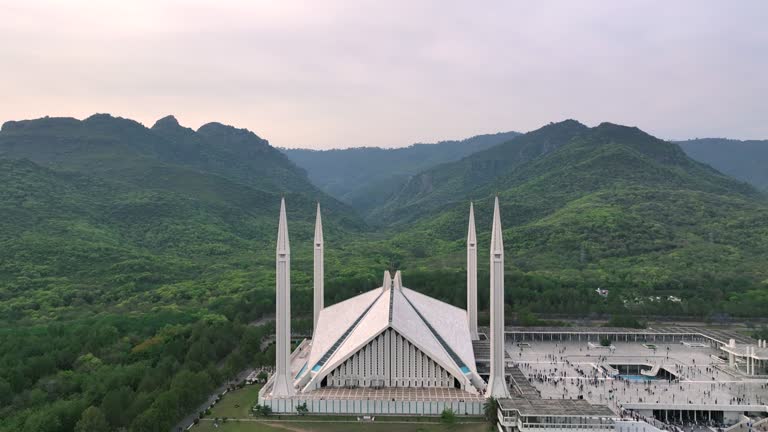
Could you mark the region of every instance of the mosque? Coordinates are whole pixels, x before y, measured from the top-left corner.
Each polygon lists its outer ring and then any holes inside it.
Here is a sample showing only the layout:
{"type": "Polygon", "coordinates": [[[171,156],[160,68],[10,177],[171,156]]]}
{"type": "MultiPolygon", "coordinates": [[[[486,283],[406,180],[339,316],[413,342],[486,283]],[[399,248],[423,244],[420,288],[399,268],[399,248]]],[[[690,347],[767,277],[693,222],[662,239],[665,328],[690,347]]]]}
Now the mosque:
{"type": "Polygon", "coordinates": [[[492,227],[490,265],[491,323],[488,335],[477,333],[477,245],[473,209],[471,204],[467,243],[467,311],[404,287],[400,270],[393,275],[385,271],[381,286],[331,306],[324,307],[323,231],[319,204],[317,211],[314,246],[314,322],[312,339],[304,339],[291,353],[290,302],[290,249],[284,199],[281,203],[276,256],[276,368],[259,394],[259,403],[271,407],[274,412],[293,412],[303,404],[312,413],[363,414],[440,414],[446,407],[461,415],[481,415],[487,397],[503,398],[510,396],[505,377],[504,326],[504,255],[498,198],[496,199],[492,227]]]}

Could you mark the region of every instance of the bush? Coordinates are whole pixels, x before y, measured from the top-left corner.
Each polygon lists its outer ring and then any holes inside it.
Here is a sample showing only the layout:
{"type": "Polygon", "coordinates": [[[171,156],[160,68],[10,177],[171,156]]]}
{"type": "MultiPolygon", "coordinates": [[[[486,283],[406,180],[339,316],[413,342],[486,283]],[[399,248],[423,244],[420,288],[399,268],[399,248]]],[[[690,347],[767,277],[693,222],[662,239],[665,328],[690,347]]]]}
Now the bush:
{"type": "Polygon", "coordinates": [[[752,337],[756,339],[764,340],[768,340],[768,326],[763,326],[760,330],[756,330],[752,333],[752,337]]]}
{"type": "Polygon", "coordinates": [[[270,407],[266,405],[261,405],[257,404],[253,409],[254,415],[261,416],[266,416],[264,417],[271,415],[272,413],[271,407],[270,407]]]}
{"type": "Polygon", "coordinates": [[[446,424],[452,424],[456,422],[455,414],[453,410],[449,408],[447,408],[442,411],[441,416],[441,421],[446,424]]]}
{"type": "Polygon", "coordinates": [[[635,318],[631,316],[627,315],[613,315],[610,319],[605,325],[605,327],[617,327],[628,328],[643,329],[647,328],[646,324],[639,321],[635,318]]]}
{"type": "Polygon", "coordinates": [[[302,416],[306,415],[309,411],[307,406],[306,403],[303,403],[297,406],[297,413],[302,416]]]}

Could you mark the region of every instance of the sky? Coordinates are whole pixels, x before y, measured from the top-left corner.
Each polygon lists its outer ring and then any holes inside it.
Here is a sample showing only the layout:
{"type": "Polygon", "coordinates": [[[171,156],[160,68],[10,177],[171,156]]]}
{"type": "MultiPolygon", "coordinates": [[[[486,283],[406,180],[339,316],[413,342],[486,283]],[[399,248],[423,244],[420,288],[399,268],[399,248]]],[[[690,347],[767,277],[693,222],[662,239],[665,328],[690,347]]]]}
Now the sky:
{"type": "Polygon", "coordinates": [[[636,126],[661,138],[727,137],[768,140],[768,1],[649,0],[511,1],[390,0],[382,1],[218,1],[0,0],[0,122],[49,116],[85,117],[103,112],[134,119],[148,126],[167,114],[174,114],[182,125],[195,128],[212,120],[250,129],[276,146],[324,149],[366,146],[396,147],[509,130],[524,132],[571,117],[592,127],[604,121],[636,126]]]}

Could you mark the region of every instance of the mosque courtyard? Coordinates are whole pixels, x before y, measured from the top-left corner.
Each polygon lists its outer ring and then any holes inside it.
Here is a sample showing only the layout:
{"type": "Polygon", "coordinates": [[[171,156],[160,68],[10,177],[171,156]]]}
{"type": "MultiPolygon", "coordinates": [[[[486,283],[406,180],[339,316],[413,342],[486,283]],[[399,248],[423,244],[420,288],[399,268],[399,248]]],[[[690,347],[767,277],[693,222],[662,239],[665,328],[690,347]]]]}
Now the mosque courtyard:
{"type": "Polygon", "coordinates": [[[598,344],[581,341],[506,342],[506,350],[518,367],[540,393],[542,398],[565,399],[585,399],[592,403],[607,405],[618,414],[629,404],[657,404],[664,406],[764,405],[768,403],[768,386],[766,378],[749,378],[729,368],[727,363],[718,357],[723,352],[706,344],[622,342],[613,342],[612,348],[602,347],[598,344]],[[647,377],[640,370],[658,372],[657,377],[647,377]]]}

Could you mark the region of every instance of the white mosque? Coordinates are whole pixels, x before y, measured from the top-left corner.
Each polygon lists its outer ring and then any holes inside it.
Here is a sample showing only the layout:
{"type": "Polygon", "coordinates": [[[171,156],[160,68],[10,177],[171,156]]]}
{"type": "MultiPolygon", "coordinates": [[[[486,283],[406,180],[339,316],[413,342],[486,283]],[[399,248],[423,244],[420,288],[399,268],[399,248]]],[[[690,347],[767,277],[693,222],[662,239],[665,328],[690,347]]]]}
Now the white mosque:
{"type": "Polygon", "coordinates": [[[295,412],[297,407],[304,405],[312,413],[377,414],[439,414],[448,407],[458,414],[481,415],[486,397],[509,398],[504,365],[504,255],[498,198],[495,202],[491,243],[490,276],[491,304],[490,347],[487,340],[480,341],[477,326],[477,249],[473,210],[471,205],[467,243],[467,311],[403,287],[400,270],[393,275],[385,271],[382,286],[328,307],[323,304],[324,277],[322,223],[318,204],[314,243],[314,328],[312,338],[303,340],[291,354],[290,307],[290,250],[284,199],[280,211],[276,260],[276,368],[259,394],[259,404],[270,406],[274,412],[295,412]],[[478,371],[477,347],[487,355],[482,376],[478,371]]]}

